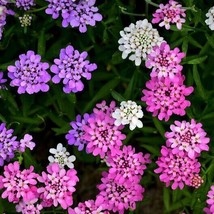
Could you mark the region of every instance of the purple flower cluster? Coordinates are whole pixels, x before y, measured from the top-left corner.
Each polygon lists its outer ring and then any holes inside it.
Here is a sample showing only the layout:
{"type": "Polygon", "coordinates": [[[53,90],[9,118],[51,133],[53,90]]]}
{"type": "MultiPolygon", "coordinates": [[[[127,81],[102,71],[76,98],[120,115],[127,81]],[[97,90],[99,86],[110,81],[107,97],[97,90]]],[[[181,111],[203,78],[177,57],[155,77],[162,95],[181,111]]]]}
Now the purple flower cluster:
{"type": "Polygon", "coordinates": [[[63,19],[62,24],[63,27],[68,27],[69,24],[72,27],[79,27],[79,32],[83,33],[87,31],[87,25],[94,26],[95,26],[96,22],[97,21],[101,21],[102,19],[102,15],[98,13],[98,8],[93,5],[96,3],[96,0],[82,0],[78,1],[64,0],[57,0],[59,1],[53,0],[47,0],[49,3],[48,7],[45,12],[48,14],[52,15],[52,19],[57,19],[60,15],[63,19]]]}
{"type": "Polygon", "coordinates": [[[1,40],[5,24],[6,24],[7,9],[5,6],[4,6],[0,4],[0,40],[1,40]]]}
{"type": "Polygon", "coordinates": [[[35,143],[30,140],[32,140],[32,136],[28,134],[25,135],[24,138],[19,141],[17,140],[17,136],[13,136],[14,129],[8,129],[7,130],[5,122],[0,125],[0,166],[3,166],[5,161],[9,162],[12,158],[14,158],[16,150],[17,151],[24,152],[26,148],[27,147],[31,149],[31,150],[35,147],[35,143]]]}
{"type": "Polygon", "coordinates": [[[52,65],[50,69],[55,75],[52,79],[53,82],[57,84],[58,83],[62,80],[62,81],[64,85],[63,90],[66,94],[71,92],[75,93],[83,90],[84,86],[84,85],[81,79],[84,78],[88,80],[92,79],[91,78],[91,72],[95,70],[98,66],[94,63],[90,63],[86,59],[88,54],[85,51],[81,53],[80,54],[78,50],[74,50],[74,48],[70,45],[65,48],[66,49],[61,49],[59,59],[54,59],[54,65],[52,65]]]}
{"type": "Polygon", "coordinates": [[[47,82],[52,78],[46,70],[49,68],[49,64],[45,62],[41,62],[41,56],[37,54],[33,53],[35,52],[30,50],[25,54],[21,54],[18,58],[20,59],[15,62],[15,66],[8,66],[8,75],[12,80],[10,84],[10,86],[14,87],[17,86],[18,88],[18,93],[21,94],[26,92],[29,94],[38,93],[39,91],[46,92],[49,90],[49,85],[48,87],[47,82]]]}
{"type": "Polygon", "coordinates": [[[25,10],[29,10],[32,6],[36,5],[35,4],[34,0],[16,0],[16,6],[17,8],[21,8],[22,9],[23,8],[25,10]]]}

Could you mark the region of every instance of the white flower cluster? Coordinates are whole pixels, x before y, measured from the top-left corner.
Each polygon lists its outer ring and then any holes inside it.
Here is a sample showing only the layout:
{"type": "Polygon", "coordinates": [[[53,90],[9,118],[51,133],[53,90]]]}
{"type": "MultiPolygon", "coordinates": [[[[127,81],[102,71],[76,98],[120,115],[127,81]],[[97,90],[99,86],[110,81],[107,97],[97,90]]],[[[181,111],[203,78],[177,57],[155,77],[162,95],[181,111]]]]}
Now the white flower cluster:
{"type": "Polygon", "coordinates": [[[122,101],[120,104],[120,108],[116,108],[116,109],[112,114],[112,116],[115,120],[114,124],[117,126],[129,124],[129,126],[130,130],[134,130],[136,127],[141,128],[143,127],[143,123],[138,119],[141,118],[144,116],[141,106],[136,104],[136,102],[129,100],[127,101],[122,101]]]}
{"type": "Polygon", "coordinates": [[[211,30],[214,30],[214,6],[209,9],[207,15],[206,13],[206,17],[209,18],[205,20],[205,22],[209,27],[211,30]]]}
{"type": "Polygon", "coordinates": [[[69,151],[68,153],[65,147],[60,143],[58,144],[56,149],[52,148],[48,151],[54,156],[49,156],[48,159],[50,163],[58,163],[62,169],[63,168],[67,165],[70,168],[74,168],[74,164],[73,163],[76,159],[77,158],[73,155],[70,156],[70,155],[69,151]]]}
{"type": "Polygon", "coordinates": [[[32,18],[33,17],[27,14],[23,14],[25,15],[23,17],[19,17],[20,23],[22,28],[23,27],[27,27],[31,25],[32,18]]]}
{"type": "Polygon", "coordinates": [[[143,19],[145,20],[140,20],[136,22],[136,24],[130,23],[129,27],[125,27],[123,31],[119,31],[122,38],[119,39],[118,43],[120,44],[119,46],[119,50],[123,52],[122,54],[122,58],[124,59],[128,57],[129,54],[129,58],[131,61],[135,61],[135,65],[138,66],[141,64],[142,59],[146,59],[147,55],[151,52],[152,48],[157,45],[160,45],[163,40],[163,38],[159,36],[158,30],[153,28],[151,23],[149,23],[147,19],[143,19]]]}

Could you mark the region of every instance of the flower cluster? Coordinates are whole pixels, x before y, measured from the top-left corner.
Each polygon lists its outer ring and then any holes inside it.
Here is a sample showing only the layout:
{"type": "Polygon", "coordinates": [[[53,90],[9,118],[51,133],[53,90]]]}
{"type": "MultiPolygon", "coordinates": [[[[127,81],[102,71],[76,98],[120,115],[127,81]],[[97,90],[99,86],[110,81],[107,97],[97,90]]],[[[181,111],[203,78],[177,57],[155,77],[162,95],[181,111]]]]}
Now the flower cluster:
{"type": "Polygon", "coordinates": [[[5,6],[1,5],[0,6],[0,40],[1,40],[3,32],[4,27],[6,23],[7,8],[5,6]]]}
{"type": "Polygon", "coordinates": [[[214,212],[214,185],[212,185],[207,195],[208,199],[206,200],[207,206],[208,207],[205,207],[203,211],[207,214],[213,214],[214,212]]]}
{"type": "Polygon", "coordinates": [[[96,0],[82,0],[78,1],[62,0],[57,1],[53,0],[47,0],[49,3],[48,7],[45,12],[48,14],[52,15],[52,19],[57,19],[61,14],[62,20],[63,18],[62,25],[64,27],[68,27],[69,25],[72,27],[79,27],[79,32],[83,33],[87,31],[87,25],[94,26],[95,26],[96,22],[97,21],[101,21],[102,19],[102,15],[98,13],[98,8],[94,6],[96,2],[96,0]]]}
{"type": "Polygon", "coordinates": [[[211,30],[214,30],[214,6],[212,7],[208,10],[208,14],[207,12],[206,14],[207,20],[206,18],[205,22],[209,27],[211,30]]]}
{"type": "Polygon", "coordinates": [[[114,112],[113,111],[112,116],[115,120],[114,124],[117,126],[130,124],[129,125],[130,130],[132,130],[136,128],[136,127],[141,128],[143,127],[143,123],[138,119],[143,117],[143,112],[141,106],[136,104],[136,102],[129,100],[127,101],[122,101],[120,104],[120,108],[116,108],[114,112]]]}
{"type": "Polygon", "coordinates": [[[146,102],[147,106],[146,110],[150,112],[153,112],[153,116],[157,116],[158,114],[158,119],[168,121],[172,114],[180,115],[181,116],[185,115],[185,109],[190,106],[190,102],[184,98],[189,95],[193,92],[193,87],[187,87],[183,84],[185,77],[183,76],[177,76],[177,80],[171,80],[169,77],[165,78],[158,79],[157,77],[151,78],[146,84],[147,89],[143,89],[143,95],[144,95],[141,99],[141,100],[146,102]]]}
{"type": "Polygon", "coordinates": [[[166,4],[161,4],[159,5],[159,9],[157,9],[153,15],[152,23],[154,24],[158,22],[160,27],[165,26],[165,27],[168,31],[170,28],[170,24],[176,24],[177,27],[180,31],[184,22],[185,24],[185,16],[186,18],[185,9],[181,7],[183,6],[177,2],[173,0],[168,0],[170,1],[166,4]]]}
{"type": "Polygon", "coordinates": [[[147,68],[152,68],[152,72],[150,74],[151,77],[158,77],[160,80],[163,76],[164,78],[168,77],[173,80],[174,79],[176,79],[176,76],[181,75],[181,72],[184,66],[180,65],[182,59],[185,55],[185,53],[181,52],[180,51],[177,47],[172,50],[171,50],[169,45],[165,42],[162,42],[160,46],[155,46],[151,52],[148,56],[148,57],[145,64],[147,68]]]}
{"type": "Polygon", "coordinates": [[[86,59],[88,54],[85,52],[79,53],[79,51],[74,49],[71,45],[68,45],[65,49],[61,49],[60,54],[60,59],[55,59],[54,62],[55,64],[51,66],[50,70],[55,74],[52,80],[55,84],[59,83],[62,79],[63,85],[64,83],[63,91],[66,93],[74,92],[75,93],[83,90],[84,86],[83,81],[82,83],[82,78],[89,80],[91,79],[91,72],[95,70],[97,67],[95,63],[89,63],[88,59],[87,61],[86,59]]]}
{"type": "Polygon", "coordinates": [[[26,10],[29,10],[32,6],[36,5],[35,4],[34,0],[16,0],[16,7],[19,8],[26,10]]]}
{"type": "Polygon", "coordinates": [[[159,36],[159,34],[157,30],[152,27],[151,23],[149,23],[147,19],[143,19],[145,20],[140,20],[136,22],[136,24],[130,23],[129,27],[125,27],[123,31],[120,31],[121,38],[119,39],[118,43],[120,44],[119,46],[119,50],[122,51],[122,58],[124,59],[128,57],[128,55],[130,60],[135,61],[135,65],[138,66],[141,64],[142,59],[146,59],[148,54],[151,52],[153,47],[157,45],[160,45],[163,40],[163,38],[159,36]]]}
{"type": "Polygon", "coordinates": [[[31,25],[32,17],[31,15],[25,14],[21,17],[19,17],[19,22],[20,20],[21,27],[27,27],[31,25]]]}
{"type": "Polygon", "coordinates": [[[51,77],[46,70],[49,68],[49,64],[45,62],[41,62],[41,56],[37,54],[33,53],[35,52],[30,50],[25,54],[21,54],[18,58],[20,59],[15,62],[15,66],[8,66],[8,75],[12,80],[10,84],[11,87],[17,86],[18,88],[18,92],[19,94],[26,93],[30,94],[37,93],[40,91],[47,92],[49,89],[49,85],[48,87],[47,83],[51,78],[51,77]]]}
{"type": "Polygon", "coordinates": [[[28,213],[35,214],[40,214],[40,212],[43,208],[41,204],[36,204],[38,200],[37,198],[34,199],[28,202],[20,201],[19,204],[16,205],[16,210],[17,212],[21,212],[23,214],[30,214],[28,213]]]}
{"type": "Polygon", "coordinates": [[[26,148],[27,147],[31,149],[31,150],[35,147],[35,143],[30,140],[32,140],[32,136],[28,134],[25,135],[24,138],[19,141],[17,140],[17,136],[13,136],[14,129],[8,129],[7,130],[5,122],[0,125],[0,166],[3,166],[5,161],[9,161],[15,156],[15,152],[17,151],[24,152],[26,148]]]}

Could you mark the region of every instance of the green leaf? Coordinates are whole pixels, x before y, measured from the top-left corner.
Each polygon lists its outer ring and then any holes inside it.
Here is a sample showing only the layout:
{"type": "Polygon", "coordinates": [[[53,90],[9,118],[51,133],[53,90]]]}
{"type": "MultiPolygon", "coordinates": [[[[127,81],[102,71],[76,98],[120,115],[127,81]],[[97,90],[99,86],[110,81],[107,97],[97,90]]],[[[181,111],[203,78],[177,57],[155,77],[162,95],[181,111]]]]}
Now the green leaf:
{"type": "Polygon", "coordinates": [[[200,57],[196,56],[192,56],[190,57],[186,57],[186,61],[185,59],[182,64],[184,63],[185,64],[194,64],[192,65],[196,64],[199,64],[203,62],[207,59],[207,56],[200,57]]]}
{"type": "Polygon", "coordinates": [[[46,42],[45,29],[42,29],[39,36],[37,49],[37,53],[42,56],[44,56],[46,47],[46,42]]]}
{"type": "Polygon", "coordinates": [[[165,130],[161,122],[155,117],[153,117],[153,120],[154,124],[158,131],[165,140],[165,130]]]}
{"type": "Polygon", "coordinates": [[[122,63],[124,60],[122,58],[121,52],[120,51],[116,51],[112,56],[112,61],[111,59],[112,64],[116,64],[114,65],[122,63]]]}
{"type": "Polygon", "coordinates": [[[209,45],[213,48],[214,48],[214,35],[213,33],[211,37],[207,32],[205,35],[208,41],[209,45]]]}
{"type": "Polygon", "coordinates": [[[113,98],[119,102],[125,101],[125,99],[122,95],[117,92],[113,90],[112,90],[111,94],[113,98]]]}
{"type": "Polygon", "coordinates": [[[169,211],[170,205],[170,192],[168,188],[164,187],[163,190],[163,198],[164,204],[166,211],[169,211]]]}
{"type": "Polygon", "coordinates": [[[154,147],[154,145],[150,144],[152,145],[146,144],[145,145],[142,141],[142,144],[139,145],[147,150],[147,151],[156,156],[159,156],[160,154],[160,149],[158,147],[154,147]]]}

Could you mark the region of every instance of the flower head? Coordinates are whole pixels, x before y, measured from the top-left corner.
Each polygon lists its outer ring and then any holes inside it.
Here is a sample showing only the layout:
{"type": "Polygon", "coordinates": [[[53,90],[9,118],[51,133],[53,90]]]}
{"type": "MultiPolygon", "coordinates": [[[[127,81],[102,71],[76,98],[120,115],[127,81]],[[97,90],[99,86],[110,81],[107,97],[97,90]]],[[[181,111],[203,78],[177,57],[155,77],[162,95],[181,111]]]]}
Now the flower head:
{"type": "Polygon", "coordinates": [[[159,157],[157,163],[158,167],[155,171],[155,173],[160,174],[160,180],[165,183],[166,183],[167,188],[170,184],[171,185],[173,190],[177,188],[183,189],[184,185],[185,184],[189,186],[193,185],[192,184],[192,180],[191,180],[194,175],[199,173],[200,169],[200,164],[196,158],[194,159],[189,158],[186,152],[182,151],[176,154],[173,154],[172,149],[162,146],[161,153],[161,157],[159,157]]]}
{"type": "Polygon", "coordinates": [[[3,171],[4,176],[0,176],[0,188],[4,190],[1,196],[3,198],[8,198],[8,202],[19,203],[22,199],[25,203],[30,201],[38,197],[36,183],[37,185],[37,180],[36,180],[38,176],[37,174],[33,172],[34,168],[32,165],[29,169],[25,169],[22,171],[20,170],[20,166],[17,160],[16,162],[8,164],[7,166],[4,166],[4,173],[3,171]]]}
{"type": "Polygon", "coordinates": [[[32,141],[31,140],[33,139],[31,135],[27,134],[25,134],[23,139],[20,140],[19,146],[19,150],[22,152],[24,152],[26,148],[30,148],[28,149],[33,150],[34,146],[35,148],[35,143],[32,141]]]}
{"type": "Polygon", "coordinates": [[[141,100],[146,102],[147,106],[146,110],[150,112],[153,112],[153,116],[157,116],[158,114],[158,119],[168,121],[172,114],[180,115],[181,116],[185,115],[185,109],[190,106],[191,103],[184,98],[189,95],[193,92],[193,87],[187,87],[183,84],[185,77],[183,76],[178,76],[178,79],[173,81],[169,78],[168,77],[159,79],[157,77],[151,78],[152,79],[145,83],[147,88],[142,91],[144,95],[141,99],[141,100]]]}
{"type": "Polygon", "coordinates": [[[98,66],[94,63],[91,63],[87,60],[86,59],[88,54],[85,52],[79,53],[79,51],[74,49],[71,45],[70,45],[65,48],[66,49],[61,49],[60,54],[60,59],[55,59],[54,62],[55,64],[51,66],[50,70],[56,75],[52,78],[52,81],[57,84],[58,83],[62,80],[63,84],[64,84],[63,91],[66,93],[74,92],[75,93],[83,90],[84,86],[83,81],[82,83],[82,78],[89,80],[91,79],[91,72],[95,70],[98,66]]]}
{"type": "Polygon", "coordinates": [[[87,122],[90,117],[90,115],[86,113],[86,114],[83,115],[83,119],[80,114],[76,116],[76,121],[72,121],[70,124],[72,128],[73,129],[69,130],[68,134],[66,134],[66,139],[68,140],[68,144],[77,146],[79,151],[82,151],[87,143],[88,142],[81,137],[85,134],[84,133],[83,126],[87,124],[87,122]]]}
{"type": "Polygon", "coordinates": [[[73,155],[70,156],[70,155],[69,151],[68,153],[65,147],[60,143],[58,144],[56,149],[52,148],[49,150],[52,155],[53,153],[53,156],[49,156],[48,159],[50,162],[51,163],[58,163],[60,167],[60,168],[64,168],[66,165],[70,168],[74,168],[74,164],[73,163],[76,159],[77,158],[73,155]]]}
{"type": "Polygon", "coordinates": [[[213,214],[214,212],[214,185],[212,185],[210,189],[210,190],[207,195],[208,199],[207,198],[206,202],[208,206],[205,208],[204,207],[204,212],[207,214],[213,214]]]}
{"type": "Polygon", "coordinates": [[[0,89],[5,89],[6,87],[4,85],[5,82],[7,82],[7,79],[4,79],[3,76],[3,72],[0,72],[0,89]]]}
{"type": "Polygon", "coordinates": [[[29,10],[32,6],[36,5],[35,4],[34,0],[16,0],[16,7],[19,8],[23,8],[25,10],[29,10]]]}
{"type": "Polygon", "coordinates": [[[37,198],[35,199],[34,199],[28,202],[20,201],[19,204],[16,205],[16,211],[18,212],[22,212],[22,214],[40,214],[40,212],[43,208],[41,204],[36,204],[38,200],[37,198]]]}
{"type": "Polygon", "coordinates": [[[136,127],[141,128],[143,127],[143,123],[138,119],[143,117],[143,112],[141,106],[136,104],[136,102],[129,100],[127,101],[122,101],[120,104],[120,108],[116,108],[114,112],[113,111],[112,116],[115,120],[114,124],[117,126],[129,124],[130,131],[131,130],[132,130],[136,128],[136,127]]]}
{"type": "Polygon", "coordinates": [[[47,173],[42,171],[42,175],[38,177],[39,182],[44,186],[39,187],[38,189],[38,193],[42,194],[42,197],[46,200],[52,200],[52,204],[56,207],[60,204],[63,209],[66,209],[73,204],[73,198],[72,193],[75,192],[75,187],[74,187],[79,180],[77,176],[76,175],[76,170],[72,169],[66,170],[59,167],[61,166],[57,163],[54,163],[48,166],[47,167],[47,173]]]}
{"type": "Polygon", "coordinates": [[[166,141],[167,146],[172,148],[172,152],[174,153],[178,153],[180,151],[186,151],[189,157],[192,158],[198,157],[200,155],[201,151],[208,151],[209,149],[208,144],[210,140],[207,136],[206,138],[207,133],[202,128],[202,124],[197,122],[193,119],[192,118],[191,122],[181,121],[183,122],[177,121],[175,121],[173,125],[170,126],[171,132],[166,132],[165,135],[167,139],[167,143],[166,141]]]}
{"type": "Polygon", "coordinates": [[[164,42],[159,46],[155,46],[150,54],[149,54],[145,64],[147,68],[152,68],[152,71],[150,75],[152,77],[158,77],[159,79],[163,77],[168,77],[173,80],[178,73],[180,76],[183,67],[180,64],[181,60],[185,55],[185,53],[181,52],[180,52],[179,48],[175,48],[171,50],[169,45],[165,42],[164,42]]]}
{"type": "Polygon", "coordinates": [[[6,26],[6,21],[7,9],[4,5],[0,5],[0,40],[1,40],[4,28],[5,24],[6,26]]]}
{"type": "Polygon", "coordinates": [[[120,44],[119,46],[119,50],[122,51],[122,58],[124,59],[128,57],[128,55],[130,60],[135,61],[135,65],[138,66],[141,64],[142,59],[146,59],[148,54],[151,52],[153,47],[157,45],[160,45],[163,40],[163,38],[159,36],[159,34],[157,30],[152,27],[151,23],[149,23],[147,19],[143,19],[145,20],[140,20],[136,22],[136,24],[130,23],[129,27],[125,27],[123,31],[120,31],[121,38],[119,39],[118,43],[120,44]]]}
{"type": "Polygon", "coordinates": [[[212,7],[208,10],[208,14],[207,12],[206,14],[207,20],[206,18],[205,22],[209,27],[211,30],[214,30],[214,6],[212,7]]]}
{"type": "Polygon", "coordinates": [[[186,18],[185,9],[181,7],[183,6],[177,2],[173,0],[169,0],[169,3],[165,4],[167,5],[161,4],[159,5],[159,9],[157,9],[153,15],[152,23],[159,23],[159,25],[160,27],[165,26],[165,27],[168,31],[170,28],[170,24],[176,24],[176,25],[179,30],[182,28],[182,24],[185,23],[185,16],[186,18]]]}
{"type": "Polygon", "coordinates": [[[97,186],[100,192],[99,193],[96,200],[97,204],[110,211],[117,212],[120,214],[123,214],[125,210],[132,209],[133,211],[136,207],[136,203],[137,201],[141,201],[143,199],[143,195],[144,189],[141,185],[128,179],[116,179],[114,178],[119,176],[116,174],[109,174],[105,172],[104,172],[101,180],[102,182],[101,184],[97,186]]]}
{"type": "Polygon", "coordinates": [[[17,86],[18,88],[18,92],[19,94],[26,93],[30,94],[37,93],[40,91],[47,92],[49,89],[49,85],[48,87],[47,83],[51,78],[51,77],[46,70],[49,68],[49,64],[41,62],[41,56],[36,54],[32,51],[28,50],[26,54],[22,54],[19,56],[19,60],[15,61],[15,66],[8,66],[8,75],[12,80],[10,84],[11,87],[17,86]]]}
{"type": "Polygon", "coordinates": [[[198,188],[202,185],[204,181],[199,174],[195,174],[191,175],[190,187],[191,186],[195,188],[198,188]]]}
{"type": "Polygon", "coordinates": [[[21,27],[27,27],[31,25],[32,17],[31,15],[25,14],[21,17],[19,17],[19,22],[20,20],[21,27]]]}

